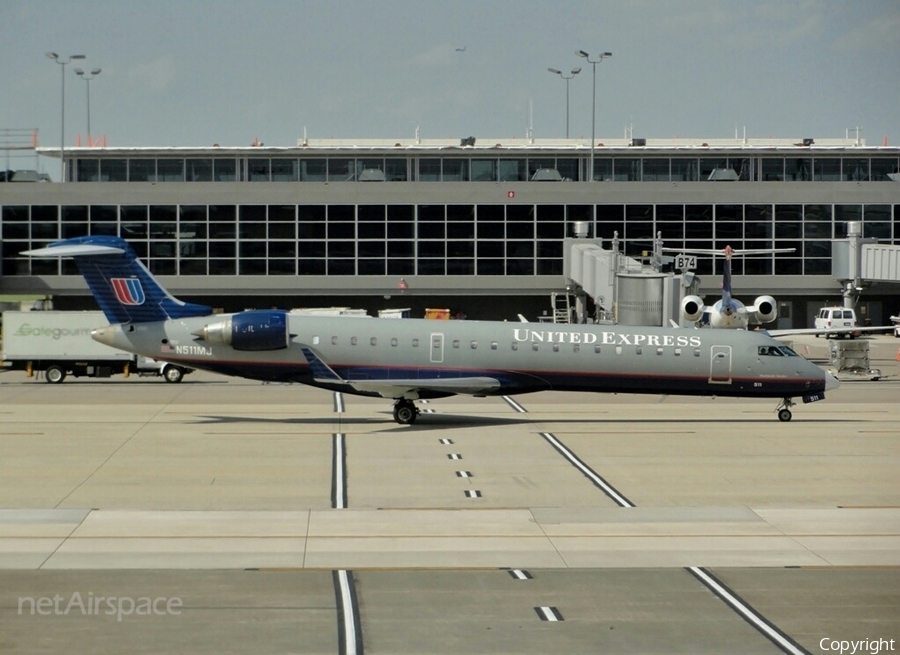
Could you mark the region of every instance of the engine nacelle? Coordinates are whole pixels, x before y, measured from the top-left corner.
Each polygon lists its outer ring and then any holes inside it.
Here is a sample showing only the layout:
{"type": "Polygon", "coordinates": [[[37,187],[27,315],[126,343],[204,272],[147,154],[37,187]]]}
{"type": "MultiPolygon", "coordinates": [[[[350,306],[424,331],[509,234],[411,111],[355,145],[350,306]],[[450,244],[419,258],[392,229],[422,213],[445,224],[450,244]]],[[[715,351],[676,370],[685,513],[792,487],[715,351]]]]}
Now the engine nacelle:
{"type": "Polygon", "coordinates": [[[289,346],[291,336],[289,332],[287,313],[285,311],[253,310],[228,316],[217,322],[211,323],[191,334],[207,342],[227,345],[238,351],[268,351],[284,349],[289,346]]]}
{"type": "Polygon", "coordinates": [[[703,314],[705,306],[702,299],[700,297],[691,295],[693,296],[687,296],[682,300],[681,309],[683,320],[691,322],[695,322],[700,320],[703,314]]]}
{"type": "Polygon", "coordinates": [[[757,323],[767,323],[773,321],[777,318],[777,304],[775,299],[770,296],[761,296],[755,299],[754,308],[754,316],[757,323]]]}

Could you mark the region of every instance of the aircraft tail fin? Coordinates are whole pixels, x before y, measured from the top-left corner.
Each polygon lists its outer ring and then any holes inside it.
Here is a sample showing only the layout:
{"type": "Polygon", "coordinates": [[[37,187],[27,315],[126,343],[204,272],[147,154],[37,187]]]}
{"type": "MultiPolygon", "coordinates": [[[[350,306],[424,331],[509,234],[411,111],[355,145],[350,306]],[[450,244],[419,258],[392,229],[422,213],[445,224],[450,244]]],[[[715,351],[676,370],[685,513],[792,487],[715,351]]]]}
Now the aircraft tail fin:
{"type": "Polygon", "coordinates": [[[722,289],[723,299],[731,297],[732,289],[731,260],[727,257],[724,262],[722,281],[722,289]]]}
{"type": "Polygon", "coordinates": [[[21,253],[33,257],[72,257],[104,314],[111,324],[151,322],[194,316],[204,316],[212,314],[212,309],[208,306],[182,302],[170,295],[138,258],[129,244],[121,238],[108,236],[85,236],[55,242],[46,247],[21,253]]]}

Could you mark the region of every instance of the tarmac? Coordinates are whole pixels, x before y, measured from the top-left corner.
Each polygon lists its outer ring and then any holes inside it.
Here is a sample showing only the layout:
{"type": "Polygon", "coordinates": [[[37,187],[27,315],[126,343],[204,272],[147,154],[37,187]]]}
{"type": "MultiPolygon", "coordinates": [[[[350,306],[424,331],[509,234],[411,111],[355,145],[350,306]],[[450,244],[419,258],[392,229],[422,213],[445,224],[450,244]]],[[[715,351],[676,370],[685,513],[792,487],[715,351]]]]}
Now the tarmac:
{"type": "MultiPolygon", "coordinates": [[[[791,423],[777,421],[774,400],[546,393],[500,398],[458,397],[418,404],[423,412],[412,427],[393,423],[390,401],[336,394],[299,385],[266,384],[196,372],[177,385],[150,378],[72,379],[54,386],[13,371],[0,374],[0,653],[784,653],[836,653],[842,641],[859,643],[856,652],[893,652],[900,646],[900,339],[868,338],[880,381],[848,381],[821,402],[795,407],[791,423]]],[[[824,364],[826,341],[799,337],[794,350],[824,364]]]]}

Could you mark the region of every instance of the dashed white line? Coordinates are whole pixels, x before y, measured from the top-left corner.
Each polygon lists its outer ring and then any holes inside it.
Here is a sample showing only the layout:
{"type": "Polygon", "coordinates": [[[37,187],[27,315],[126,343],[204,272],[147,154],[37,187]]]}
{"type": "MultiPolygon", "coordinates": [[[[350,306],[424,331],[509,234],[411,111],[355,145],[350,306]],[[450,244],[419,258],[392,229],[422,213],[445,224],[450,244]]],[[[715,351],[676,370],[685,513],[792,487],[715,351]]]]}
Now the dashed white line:
{"type": "Polygon", "coordinates": [[[556,622],[565,620],[562,615],[556,607],[548,606],[534,607],[537,614],[542,621],[556,622]]]}

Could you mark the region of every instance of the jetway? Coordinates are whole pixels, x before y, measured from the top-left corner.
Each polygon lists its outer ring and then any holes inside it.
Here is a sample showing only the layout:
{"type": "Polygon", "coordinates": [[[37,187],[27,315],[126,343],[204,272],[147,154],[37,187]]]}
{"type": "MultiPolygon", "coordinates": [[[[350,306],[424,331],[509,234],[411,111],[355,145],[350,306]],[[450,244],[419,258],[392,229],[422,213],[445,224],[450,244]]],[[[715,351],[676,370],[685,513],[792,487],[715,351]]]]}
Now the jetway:
{"type": "Polygon", "coordinates": [[[610,249],[603,249],[603,239],[571,238],[564,242],[564,271],[567,281],[567,293],[574,298],[575,322],[606,322],[624,325],[670,326],[670,319],[680,323],[679,307],[684,296],[697,293],[700,281],[691,273],[674,274],[661,272],[663,264],[673,259],[661,256],[661,240],[655,244],[652,254],[640,260],[630,257],[619,251],[619,242],[616,237],[609,241],[610,249]],[[588,316],[588,298],[594,304],[594,315],[588,316]]]}
{"type": "Polygon", "coordinates": [[[853,307],[864,287],[873,283],[900,283],[900,246],[880,244],[874,239],[862,238],[863,223],[851,221],[848,225],[848,238],[844,240],[834,240],[832,252],[832,275],[842,284],[845,307],[853,307]]]}

